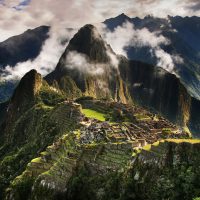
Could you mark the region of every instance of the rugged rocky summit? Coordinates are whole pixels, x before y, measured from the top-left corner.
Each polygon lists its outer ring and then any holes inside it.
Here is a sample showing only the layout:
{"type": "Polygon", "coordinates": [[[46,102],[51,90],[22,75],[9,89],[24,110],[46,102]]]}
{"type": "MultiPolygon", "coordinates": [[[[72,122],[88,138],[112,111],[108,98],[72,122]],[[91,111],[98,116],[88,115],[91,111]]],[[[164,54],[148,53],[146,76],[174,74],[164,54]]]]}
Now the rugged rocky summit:
{"type": "Polygon", "coordinates": [[[65,57],[69,50],[70,51],[76,51],[83,54],[87,55],[90,62],[99,63],[108,63],[110,60],[110,58],[107,53],[108,50],[112,51],[113,55],[114,53],[111,49],[108,44],[105,43],[101,36],[98,32],[95,26],[89,24],[87,25],[86,25],[79,30],[70,41],[70,42],[65,52],[64,53],[65,57]]]}
{"type": "MultiPolygon", "coordinates": [[[[36,99],[36,97],[42,85],[42,79],[41,75],[36,72],[35,70],[32,70],[24,76],[20,82],[13,95],[7,107],[7,113],[5,119],[4,125],[5,129],[4,128],[5,137],[7,137],[9,132],[12,132],[13,126],[17,119],[27,110],[33,106],[36,99]]],[[[11,138],[7,139],[10,140],[11,138]]]]}

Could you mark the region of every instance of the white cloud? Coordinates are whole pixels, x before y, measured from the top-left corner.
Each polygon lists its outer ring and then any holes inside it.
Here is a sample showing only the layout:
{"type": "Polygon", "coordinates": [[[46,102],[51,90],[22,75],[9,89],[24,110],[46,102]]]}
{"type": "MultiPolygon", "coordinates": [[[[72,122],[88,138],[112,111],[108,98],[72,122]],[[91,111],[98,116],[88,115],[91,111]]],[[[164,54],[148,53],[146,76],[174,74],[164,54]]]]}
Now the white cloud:
{"type": "Polygon", "coordinates": [[[129,46],[137,47],[148,46],[155,48],[162,44],[168,45],[171,42],[166,38],[159,33],[161,32],[151,32],[146,28],[140,29],[135,29],[134,25],[129,22],[127,22],[122,24],[122,26],[120,26],[116,27],[114,31],[111,31],[106,28],[105,25],[100,25],[98,26],[99,30],[108,44],[110,44],[115,52],[122,55],[127,56],[127,54],[125,48],[129,46]]]}
{"type": "MultiPolygon", "coordinates": [[[[103,24],[97,26],[100,32],[107,43],[111,45],[115,53],[120,54],[127,56],[125,49],[126,47],[131,46],[138,48],[145,46],[149,46],[151,48],[151,52],[157,59],[157,65],[171,72],[172,72],[175,64],[173,63],[182,63],[183,59],[177,55],[171,55],[167,53],[161,49],[160,45],[167,45],[171,42],[163,36],[162,36],[160,32],[150,32],[148,29],[144,28],[140,30],[134,28],[132,24],[126,21],[122,26],[118,26],[113,32],[109,31],[103,24]]],[[[14,67],[7,66],[4,71],[3,75],[4,79],[18,79],[22,77],[25,73],[34,68],[43,75],[46,75],[54,69],[66,46],[61,45],[61,41],[67,38],[69,41],[75,32],[76,31],[70,31],[58,26],[53,26],[50,32],[50,37],[45,43],[39,56],[35,60],[19,63],[14,67]]],[[[75,52],[70,52],[67,57],[67,67],[71,68],[73,67],[91,74],[100,74],[104,73],[105,66],[100,63],[96,64],[88,62],[87,58],[82,54],[75,52]]],[[[111,49],[107,49],[107,54],[111,60],[111,66],[117,68],[119,63],[118,57],[109,50],[111,49]]],[[[93,32],[97,38],[101,38],[99,34],[95,29],[93,32]]]]}
{"type": "Polygon", "coordinates": [[[167,70],[168,71],[172,72],[174,68],[174,63],[172,58],[170,54],[166,53],[163,49],[159,48],[157,48],[155,49],[155,53],[157,60],[157,64],[158,66],[163,68],[167,70]]]}
{"type": "Polygon", "coordinates": [[[121,54],[127,57],[126,47],[131,47],[138,48],[145,47],[150,47],[152,55],[156,57],[158,66],[163,68],[167,70],[168,71],[173,72],[174,67],[175,63],[179,63],[183,62],[182,58],[180,56],[176,55],[171,55],[166,52],[162,49],[161,50],[161,45],[166,45],[170,44],[170,41],[166,38],[159,32],[151,32],[147,29],[146,28],[140,29],[135,29],[134,25],[129,22],[127,22],[122,25],[123,26],[119,26],[112,31],[108,30],[104,25],[99,25],[98,28],[104,37],[105,40],[110,44],[113,49],[117,54],[121,54]]]}
{"type": "Polygon", "coordinates": [[[65,67],[71,69],[76,69],[83,73],[89,74],[92,75],[101,75],[109,71],[109,68],[107,67],[113,68],[118,67],[118,61],[115,55],[108,51],[107,49],[107,53],[108,55],[111,59],[111,63],[96,63],[90,62],[88,57],[85,54],[79,53],[75,51],[71,51],[67,54],[66,59],[65,61],[64,59],[65,67]]]}
{"type": "Polygon", "coordinates": [[[132,17],[138,16],[139,17],[143,17],[149,14],[160,17],[167,17],[167,15],[180,15],[185,16],[200,15],[199,9],[193,9],[196,4],[198,7],[198,0],[171,0],[170,1],[164,0],[163,1],[157,0],[126,0],[126,2],[119,0],[112,0],[114,1],[106,0],[75,0],[57,0],[59,1],[45,0],[40,1],[38,0],[31,0],[28,6],[22,7],[20,11],[13,8],[19,5],[23,0],[1,0],[0,7],[0,31],[4,33],[0,35],[0,42],[7,38],[14,35],[21,33],[30,28],[34,28],[41,25],[48,25],[53,26],[58,24],[64,27],[80,27],[88,23],[95,23],[103,21],[108,18],[116,16],[123,12],[124,13],[132,17]],[[191,1],[192,8],[189,6],[189,2],[191,1]]]}
{"type": "MultiPolygon", "coordinates": [[[[108,18],[118,15],[123,12],[133,17],[136,16],[142,17],[148,14],[152,14],[161,17],[165,17],[168,15],[200,15],[199,10],[190,10],[187,4],[189,0],[179,1],[181,0],[164,1],[154,0],[127,0],[126,2],[119,0],[112,1],[104,0],[100,1],[96,0],[57,0],[59,1],[45,0],[40,1],[36,0],[31,0],[28,6],[24,7],[20,11],[13,8],[21,3],[23,0],[5,0],[0,2],[0,42],[14,35],[19,34],[28,29],[43,25],[50,25],[57,36],[51,35],[50,39],[46,41],[45,45],[38,58],[33,61],[29,61],[22,63],[18,63],[13,69],[7,66],[6,71],[12,74],[6,78],[9,78],[18,76],[20,77],[30,69],[35,68],[44,75],[54,68],[65,47],[58,45],[58,40],[57,38],[60,32],[56,33],[61,26],[63,29],[67,27],[81,27],[88,23],[94,23],[103,21],[108,18]]],[[[150,33],[147,29],[137,30],[130,24],[126,23],[121,27],[117,27],[114,32],[106,31],[105,39],[109,42],[116,53],[126,55],[125,47],[130,45],[138,47],[141,46],[150,46],[152,49],[154,54],[158,59],[158,65],[164,65],[161,67],[168,69],[172,69],[173,62],[177,63],[184,61],[176,55],[169,55],[161,49],[155,46],[160,46],[160,44],[167,44],[169,41],[158,32],[150,33]]],[[[115,56],[110,55],[115,66],[119,63],[115,56]]],[[[198,0],[193,0],[193,5],[198,0]]]]}
{"type": "Polygon", "coordinates": [[[57,27],[55,30],[53,27],[50,31],[50,37],[46,41],[42,48],[42,49],[38,57],[32,61],[28,61],[19,63],[15,66],[14,67],[6,66],[5,70],[1,76],[1,78],[8,80],[13,79],[19,79],[26,73],[32,69],[36,69],[37,71],[43,75],[45,75],[52,71],[55,67],[65,48],[66,48],[66,44],[64,45],[63,46],[62,41],[67,39],[68,41],[74,35],[75,31],[76,30],[71,30],[59,28],[57,27]]]}
{"type": "Polygon", "coordinates": [[[98,74],[100,75],[104,73],[104,68],[103,64],[89,63],[87,57],[86,58],[85,54],[82,54],[75,51],[70,51],[67,55],[65,63],[67,63],[66,64],[65,68],[76,69],[83,73],[92,74],[98,74]]]}

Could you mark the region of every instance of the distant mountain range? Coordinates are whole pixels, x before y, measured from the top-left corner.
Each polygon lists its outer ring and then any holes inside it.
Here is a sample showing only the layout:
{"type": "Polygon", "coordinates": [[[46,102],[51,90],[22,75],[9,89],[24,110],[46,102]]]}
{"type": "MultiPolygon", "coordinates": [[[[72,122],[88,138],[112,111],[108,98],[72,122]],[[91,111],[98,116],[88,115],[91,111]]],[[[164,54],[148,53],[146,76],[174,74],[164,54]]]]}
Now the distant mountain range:
{"type": "MultiPolygon", "coordinates": [[[[137,17],[135,18],[130,18],[124,14],[122,14],[114,18],[108,19],[104,22],[110,30],[114,30],[117,26],[121,26],[125,22],[129,22],[133,24],[136,29],[147,28],[151,32],[159,31],[161,35],[169,39],[170,43],[161,47],[163,50],[171,55],[173,54],[178,55],[183,59],[183,64],[175,64],[175,69],[176,73],[180,76],[180,79],[187,88],[190,94],[200,100],[200,36],[200,17],[182,17],[178,16],[174,17],[168,16],[168,19],[156,18],[151,16],[147,16],[142,19],[137,17]]],[[[142,61],[151,64],[156,65],[157,61],[156,57],[151,54],[150,47],[127,47],[126,50],[128,54],[128,58],[130,59],[142,61]]]]}

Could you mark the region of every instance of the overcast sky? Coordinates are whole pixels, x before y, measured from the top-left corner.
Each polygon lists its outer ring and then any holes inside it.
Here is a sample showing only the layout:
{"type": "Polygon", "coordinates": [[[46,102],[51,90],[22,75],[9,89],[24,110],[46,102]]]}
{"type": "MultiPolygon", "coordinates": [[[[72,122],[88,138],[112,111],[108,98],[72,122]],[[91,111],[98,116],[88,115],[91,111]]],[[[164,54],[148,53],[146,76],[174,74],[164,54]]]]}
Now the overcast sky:
{"type": "Polygon", "coordinates": [[[80,27],[88,23],[97,23],[103,21],[107,18],[114,17],[122,13],[124,13],[130,17],[143,17],[149,14],[160,17],[165,17],[168,15],[190,16],[195,15],[200,16],[200,0],[0,0],[0,42],[11,36],[19,34],[29,28],[33,28],[42,25],[50,25],[56,27],[80,27]]]}

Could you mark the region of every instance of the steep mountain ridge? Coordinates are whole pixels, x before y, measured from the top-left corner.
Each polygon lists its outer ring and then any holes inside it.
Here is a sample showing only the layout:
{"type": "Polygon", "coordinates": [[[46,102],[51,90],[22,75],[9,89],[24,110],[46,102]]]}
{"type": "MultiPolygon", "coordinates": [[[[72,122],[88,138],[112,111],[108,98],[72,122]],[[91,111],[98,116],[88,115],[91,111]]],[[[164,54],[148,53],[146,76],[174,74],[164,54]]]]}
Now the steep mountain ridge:
{"type": "MultiPolygon", "coordinates": [[[[5,119],[12,119],[12,124],[4,123],[0,130],[1,133],[6,130],[6,136],[1,137],[2,144],[0,144],[0,194],[0,198],[9,199],[30,199],[34,198],[41,199],[101,199],[103,198],[108,199],[120,196],[120,199],[125,199],[131,197],[134,199],[133,194],[138,197],[141,195],[136,188],[133,191],[131,188],[138,184],[135,173],[138,174],[137,170],[141,169],[137,161],[143,158],[149,162],[152,157],[156,164],[158,159],[162,164],[161,157],[164,160],[166,154],[171,148],[166,145],[163,147],[153,150],[148,155],[143,152],[148,150],[148,146],[143,150],[140,148],[148,143],[151,144],[156,141],[168,138],[188,138],[187,134],[171,123],[160,116],[151,113],[139,107],[107,100],[98,100],[81,98],[77,100],[83,105],[70,101],[66,101],[67,97],[59,90],[48,85],[35,70],[32,70],[23,77],[15,91],[9,103],[8,108],[12,105],[12,112],[8,109],[5,114],[5,119]],[[7,126],[12,126],[12,129],[7,129],[7,126]],[[99,119],[99,114],[104,116],[99,119]],[[89,112],[93,112],[92,118],[89,112]],[[117,190],[122,187],[124,190],[117,190]]],[[[150,165],[147,178],[153,175],[154,171],[150,165]]],[[[165,171],[159,171],[165,178],[163,181],[167,183],[167,176],[165,171]]],[[[198,191],[192,194],[188,193],[189,197],[199,196],[198,191]]],[[[187,185],[192,187],[192,191],[197,188],[192,186],[193,182],[186,182],[187,185]]],[[[187,153],[196,153],[196,144],[195,149],[191,148],[187,153]]],[[[193,164],[200,162],[193,156],[194,160],[193,164]]],[[[145,189],[147,184],[142,184],[141,189],[145,189]]],[[[175,151],[173,155],[175,157],[180,154],[175,151]]],[[[143,178],[143,170],[138,176],[143,178]]],[[[149,191],[150,197],[154,195],[150,189],[149,191]]],[[[174,143],[174,149],[180,147],[174,143]]],[[[178,164],[185,166],[182,160],[178,164]]],[[[192,144],[193,140],[185,140],[192,144]]],[[[161,188],[154,186],[160,192],[161,188]]],[[[165,169],[169,166],[164,165],[165,169]]],[[[124,78],[128,78],[127,74],[124,78]]],[[[185,173],[184,169],[181,172],[185,173]]],[[[197,146],[199,142],[197,139],[197,146]]]]}
{"type": "MultiPolygon", "coordinates": [[[[174,54],[182,57],[185,63],[175,65],[175,70],[181,80],[189,92],[191,96],[199,99],[199,93],[200,83],[199,79],[200,75],[199,66],[199,38],[199,28],[200,21],[199,17],[184,17],[174,16],[176,17],[169,16],[165,19],[148,16],[141,18],[136,17],[134,18],[127,17],[124,13],[116,17],[105,20],[104,22],[112,32],[117,26],[120,26],[127,21],[133,24],[137,30],[138,29],[147,28],[151,32],[156,31],[167,38],[171,41],[171,45],[163,45],[162,48],[165,52],[171,55],[174,54]]],[[[43,42],[47,39],[48,35],[49,27],[43,26],[32,30],[30,30],[21,35],[14,37],[12,37],[5,41],[0,43],[0,66],[4,67],[9,64],[9,65],[14,66],[18,62],[24,61],[35,58],[39,53],[43,42]]],[[[127,47],[126,49],[129,59],[137,60],[154,65],[158,64],[157,63],[157,59],[149,52],[149,47],[134,48],[136,47],[127,47]]],[[[11,82],[4,84],[0,85],[2,92],[7,95],[0,96],[0,101],[5,101],[12,93],[15,87],[11,82]]]]}
{"type": "MultiPolygon", "coordinates": [[[[24,76],[21,80],[14,93],[10,101],[7,109],[7,113],[6,118],[4,123],[7,125],[5,125],[6,129],[5,128],[4,132],[6,138],[9,134],[9,132],[12,132],[13,126],[15,122],[23,113],[34,105],[36,96],[38,93],[42,85],[42,79],[41,75],[36,72],[36,70],[32,70],[24,76]]],[[[11,141],[10,137],[6,139],[6,142],[11,141]]]]}

